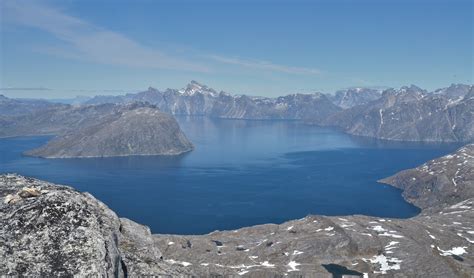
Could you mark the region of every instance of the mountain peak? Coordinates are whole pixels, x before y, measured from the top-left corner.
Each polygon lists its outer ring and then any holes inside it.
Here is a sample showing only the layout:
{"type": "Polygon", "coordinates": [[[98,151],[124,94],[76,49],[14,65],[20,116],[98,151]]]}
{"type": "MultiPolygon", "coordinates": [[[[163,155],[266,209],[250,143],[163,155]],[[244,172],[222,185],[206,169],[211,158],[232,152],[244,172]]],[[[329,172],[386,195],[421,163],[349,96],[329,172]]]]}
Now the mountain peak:
{"type": "Polygon", "coordinates": [[[180,90],[181,93],[188,95],[193,95],[196,93],[200,93],[213,96],[217,96],[218,94],[215,90],[194,80],[191,80],[190,83],[188,83],[185,89],[180,90]]]}

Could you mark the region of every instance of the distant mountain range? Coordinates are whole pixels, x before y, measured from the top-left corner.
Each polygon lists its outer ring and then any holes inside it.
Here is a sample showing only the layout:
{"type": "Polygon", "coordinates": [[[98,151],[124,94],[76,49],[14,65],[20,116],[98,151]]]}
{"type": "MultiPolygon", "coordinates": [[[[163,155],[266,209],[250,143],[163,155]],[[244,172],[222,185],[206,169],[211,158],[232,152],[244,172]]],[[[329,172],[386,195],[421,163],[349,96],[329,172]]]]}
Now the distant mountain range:
{"type": "MultiPolygon", "coordinates": [[[[334,114],[327,118],[322,124],[339,127],[346,132],[351,134],[390,140],[411,141],[428,141],[461,142],[474,140],[474,108],[473,87],[456,85],[431,93],[412,85],[398,90],[391,89],[384,91],[381,97],[365,104],[356,106],[334,114]]],[[[322,123],[316,120],[316,124],[322,123]]]]}
{"type": "MultiPolygon", "coordinates": [[[[312,124],[337,127],[350,134],[390,140],[417,141],[470,142],[474,140],[474,122],[473,85],[455,84],[448,87],[429,92],[413,85],[397,89],[361,88],[350,88],[338,91],[333,95],[320,93],[304,94],[292,94],[276,98],[235,95],[217,91],[192,80],[184,89],[167,89],[163,91],[152,88],[138,93],[114,96],[98,96],[88,99],[76,108],[71,116],[72,123],[82,110],[86,114],[94,110],[96,106],[111,104],[122,105],[138,102],[145,102],[154,105],[163,112],[175,115],[196,115],[220,118],[266,120],[272,119],[299,120],[312,124]]],[[[0,127],[7,127],[16,121],[37,122],[46,114],[64,109],[68,110],[69,106],[65,104],[52,103],[42,100],[33,100],[11,99],[0,96],[0,127]]],[[[22,123],[18,125],[14,124],[13,130],[0,129],[0,136],[7,136],[12,133],[23,134],[40,129],[41,134],[55,131],[40,125],[18,132],[26,124],[22,123]]]]}
{"type": "Polygon", "coordinates": [[[175,115],[200,115],[223,118],[244,119],[311,119],[322,120],[342,109],[331,102],[328,96],[320,93],[308,94],[294,94],[276,98],[254,97],[243,95],[233,96],[224,92],[218,92],[213,89],[199,83],[195,81],[191,81],[186,87],[180,90],[168,89],[164,91],[160,91],[151,87],[146,91],[135,94],[129,94],[121,96],[97,96],[87,101],[86,104],[121,103],[121,104],[135,102],[135,101],[148,102],[155,105],[162,111],[175,115]]]}
{"type": "Polygon", "coordinates": [[[346,89],[337,91],[334,95],[328,95],[332,102],[338,106],[344,109],[350,108],[359,105],[365,104],[377,99],[381,97],[381,92],[382,94],[383,89],[364,88],[350,88],[346,89]]]}

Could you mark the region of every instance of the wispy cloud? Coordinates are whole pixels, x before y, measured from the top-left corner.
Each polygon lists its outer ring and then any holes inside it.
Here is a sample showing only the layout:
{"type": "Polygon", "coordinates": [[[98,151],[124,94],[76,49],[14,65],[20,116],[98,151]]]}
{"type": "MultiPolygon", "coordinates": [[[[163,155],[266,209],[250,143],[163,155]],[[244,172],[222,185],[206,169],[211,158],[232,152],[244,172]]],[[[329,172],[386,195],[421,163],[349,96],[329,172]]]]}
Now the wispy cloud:
{"type": "Polygon", "coordinates": [[[2,15],[6,21],[21,25],[39,29],[52,35],[62,42],[67,46],[49,46],[41,48],[51,54],[59,55],[64,57],[96,62],[104,64],[120,65],[145,68],[156,68],[182,70],[200,72],[208,72],[209,68],[200,64],[169,55],[163,52],[143,45],[119,33],[107,30],[78,18],[69,15],[53,7],[34,1],[3,1],[0,6],[3,10],[2,15]]]}
{"type": "Polygon", "coordinates": [[[206,57],[218,62],[229,64],[236,65],[253,69],[257,69],[292,74],[319,75],[322,72],[318,69],[290,66],[285,65],[275,64],[271,62],[258,60],[249,60],[237,58],[227,57],[215,55],[206,55],[206,57]]]}
{"type": "Polygon", "coordinates": [[[33,47],[35,51],[65,58],[104,64],[143,68],[167,69],[205,73],[214,71],[207,65],[212,61],[220,64],[233,65],[244,68],[260,70],[270,72],[277,72],[296,75],[318,75],[322,72],[318,69],[277,64],[267,61],[238,58],[216,55],[201,55],[192,50],[188,51],[188,58],[179,57],[175,54],[166,53],[160,50],[146,46],[120,33],[108,30],[79,18],[70,15],[62,10],[38,1],[28,1],[24,0],[12,1],[0,1],[0,7],[2,11],[3,21],[40,30],[49,34],[57,39],[57,43],[33,47]]]}

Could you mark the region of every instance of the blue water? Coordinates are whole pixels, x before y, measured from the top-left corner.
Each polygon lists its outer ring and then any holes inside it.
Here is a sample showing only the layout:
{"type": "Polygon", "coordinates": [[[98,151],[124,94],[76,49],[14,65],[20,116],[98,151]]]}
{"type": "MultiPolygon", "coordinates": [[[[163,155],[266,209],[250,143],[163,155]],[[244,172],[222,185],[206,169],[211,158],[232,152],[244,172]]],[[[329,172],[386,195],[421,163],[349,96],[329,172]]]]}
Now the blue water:
{"type": "Polygon", "coordinates": [[[51,160],[21,156],[22,152],[44,144],[51,137],[23,137],[0,139],[0,172],[14,172],[58,183],[70,185],[81,191],[88,191],[111,207],[119,215],[150,226],[154,233],[201,234],[217,230],[232,229],[261,223],[278,223],[312,214],[337,215],[361,214],[385,217],[409,218],[419,212],[417,208],[404,201],[398,190],[387,185],[379,184],[377,180],[455,150],[459,145],[442,144],[392,143],[353,137],[331,129],[312,127],[293,121],[261,121],[221,120],[198,117],[183,117],[178,119],[185,132],[196,147],[194,151],[178,157],[131,157],[88,159],[59,159],[51,160]]]}

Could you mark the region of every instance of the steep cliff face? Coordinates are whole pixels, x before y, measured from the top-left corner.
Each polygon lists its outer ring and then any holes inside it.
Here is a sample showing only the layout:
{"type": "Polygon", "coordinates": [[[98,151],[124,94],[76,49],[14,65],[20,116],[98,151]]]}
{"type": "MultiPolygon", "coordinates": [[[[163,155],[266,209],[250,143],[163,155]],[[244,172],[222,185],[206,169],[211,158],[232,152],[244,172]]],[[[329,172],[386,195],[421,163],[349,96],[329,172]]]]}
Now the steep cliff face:
{"type": "Polygon", "coordinates": [[[91,157],[123,156],[136,155],[177,155],[192,150],[193,146],[188,140],[173,117],[160,111],[153,107],[132,105],[122,107],[113,113],[106,115],[100,120],[96,120],[95,124],[82,127],[71,131],[64,135],[54,139],[38,149],[27,152],[28,155],[50,158],[91,157]]]}
{"type": "Polygon", "coordinates": [[[129,276],[152,275],[213,277],[232,276],[257,277],[329,277],[343,274],[368,277],[472,277],[474,273],[474,171],[474,145],[468,145],[453,154],[429,162],[415,169],[403,172],[384,181],[406,190],[405,196],[412,202],[425,208],[421,214],[409,219],[385,219],[363,216],[328,217],[322,216],[310,216],[278,225],[270,224],[255,226],[232,231],[214,232],[203,236],[152,235],[148,228],[127,219],[120,219],[103,204],[87,193],[81,193],[70,188],[16,175],[0,175],[0,274],[7,275],[42,276],[92,275],[129,276]]]}
{"type": "Polygon", "coordinates": [[[338,106],[345,109],[360,105],[364,105],[381,97],[382,89],[362,88],[350,88],[348,89],[340,90],[335,93],[334,96],[330,96],[331,101],[338,106]]]}
{"type": "Polygon", "coordinates": [[[345,110],[332,116],[325,120],[323,124],[339,127],[346,132],[351,134],[390,140],[413,141],[425,141],[468,142],[474,140],[474,100],[469,93],[462,97],[452,98],[442,94],[427,93],[415,86],[404,87],[399,90],[388,90],[384,92],[381,98],[370,103],[345,110]]]}

